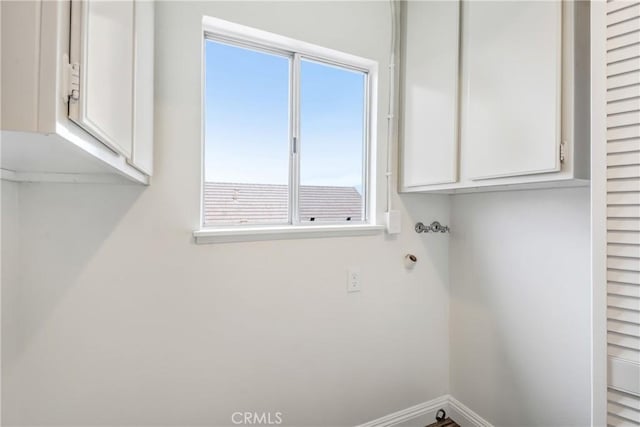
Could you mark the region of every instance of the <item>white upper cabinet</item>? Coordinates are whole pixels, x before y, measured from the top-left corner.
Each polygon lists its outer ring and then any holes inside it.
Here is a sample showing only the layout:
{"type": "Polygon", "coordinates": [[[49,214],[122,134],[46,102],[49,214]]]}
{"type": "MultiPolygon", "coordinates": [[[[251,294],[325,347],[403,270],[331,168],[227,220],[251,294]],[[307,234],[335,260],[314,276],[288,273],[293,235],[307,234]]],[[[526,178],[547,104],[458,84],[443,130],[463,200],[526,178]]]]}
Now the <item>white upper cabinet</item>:
{"type": "Polygon", "coordinates": [[[463,20],[464,30],[462,87],[464,91],[461,127],[462,146],[467,156],[469,176],[472,180],[559,171],[561,92],[561,44],[562,40],[561,3],[556,1],[523,1],[513,2],[471,1],[465,4],[463,20]]]}
{"type": "Polygon", "coordinates": [[[153,74],[154,2],[144,0],[100,1],[96,0],[30,0],[21,2],[2,2],[2,123],[2,178],[16,181],[117,182],[126,180],[148,184],[153,165],[153,74]]]}
{"type": "Polygon", "coordinates": [[[488,1],[432,2],[403,1],[405,17],[403,52],[404,59],[400,129],[402,145],[401,191],[465,192],[518,187],[522,188],[587,185],[589,177],[589,2],[555,1],[488,1]]]}
{"type": "Polygon", "coordinates": [[[127,158],[131,157],[133,142],[133,102],[134,72],[134,0],[109,1],[83,0],[73,0],[71,4],[71,46],[70,59],[71,63],[79,64],[80,76],[80,89],[78,99],[71,99],[69,109],[69,117],[95,137],[127,158]]]}
{"type": "Polygon", "coordinates": [[[403,137],[413,143],[404,145],[402,160],[403,182],[406,187],[412,187],[436,184],[453,183],[457,182],[458,166],[457,158],[458,118],[458,101],[459,23],[460,3],[456,1],[414,1],[406,3],[403,9],[403,42],[401,42],[404,74],[402,79],[402,109],[405,113],[400,118],[403,137]]]}

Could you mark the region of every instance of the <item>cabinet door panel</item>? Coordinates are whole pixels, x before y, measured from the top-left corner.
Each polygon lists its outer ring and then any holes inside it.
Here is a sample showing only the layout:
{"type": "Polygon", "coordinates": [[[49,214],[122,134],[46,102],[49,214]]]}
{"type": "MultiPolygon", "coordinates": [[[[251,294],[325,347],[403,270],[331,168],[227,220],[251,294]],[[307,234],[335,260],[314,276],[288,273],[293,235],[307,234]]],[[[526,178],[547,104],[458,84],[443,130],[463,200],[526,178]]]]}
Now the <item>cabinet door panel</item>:
{"type": "Polygon", "coordinates": [[[493,1],[470,1],[463,4],[463,96],[462,143],[466,173],[473,180],[551,172],[560,170],[559,152],[561,117],[561,68],[562,18],[561,1],[521,1],[515,2],[493,1]]]}
{"type": "Polygon", "coordinates": [[[2,94],[0,112],[1,130],[19,130],[38,131],[37,117],[38,105],[38,58],[40,45],[41,1],[1,1],[0,6],[0,27],[1,35],[0,39],[2,56],[0,63],[1,69],[0,73],[2,94]]]}
{"type": "Polygon", "coordinates": [[[70,102],[69,117],[95,137],[129,159],[132,151],[133,126],[134,18],[134,0],[109,1],[91,0],[72,0],[71,52],[71,62],[80,64],[80,96],[78,102],[70,102]]]}
{"type": "Polygon", "coordinates": [[[135,42],[134,103],[133,146],[131,164],[148,175],[152,174],[153,165],[154,111],[154,1],[135,0],[135,42]]]}
{"type": "Polygon", "coordinates": [[[410,1],[405,3],[404,17],[403,64],[402,130],[403,142],[403,186],[410,187],[448,183],[457,182],[458,131],[458,101],[459,21],[460,5],[458,1],[438,1],[432,2],[410,1]]]}

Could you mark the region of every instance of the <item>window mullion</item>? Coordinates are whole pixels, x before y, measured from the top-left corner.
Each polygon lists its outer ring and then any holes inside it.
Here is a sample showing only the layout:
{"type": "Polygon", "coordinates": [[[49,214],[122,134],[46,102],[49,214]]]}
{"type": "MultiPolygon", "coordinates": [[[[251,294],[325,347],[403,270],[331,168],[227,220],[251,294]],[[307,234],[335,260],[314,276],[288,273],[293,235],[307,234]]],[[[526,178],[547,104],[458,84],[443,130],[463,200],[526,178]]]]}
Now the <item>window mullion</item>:
{"type": "Polygon", "coordinates": [[[301,147],[300,134],[300,55],[294,52],[292,61],[291,86],[291,153],[289,210],[290,220],[293,225],[300,224],[299,202],[300,172],[300,151],[301,147]]]}

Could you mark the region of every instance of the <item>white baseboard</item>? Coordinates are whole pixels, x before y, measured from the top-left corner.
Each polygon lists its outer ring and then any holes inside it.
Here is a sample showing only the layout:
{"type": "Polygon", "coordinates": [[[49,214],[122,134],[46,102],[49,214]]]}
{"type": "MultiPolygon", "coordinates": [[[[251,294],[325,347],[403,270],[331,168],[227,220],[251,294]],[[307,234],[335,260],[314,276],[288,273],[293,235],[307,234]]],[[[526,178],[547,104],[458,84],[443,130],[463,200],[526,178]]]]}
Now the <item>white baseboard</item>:
{"type": "Polygon", "coordinates": [[[438,410],[443,408],[446,412],[448,417],[450,417],[462,427],[493,427],[489,422],[485,420],[476,413],[453,397],[449,395],[444,395],[434,399],[387,415],[363,424],[357,427],[381,427],[404,426],[423,426],[435,422],[435,417],[438,410]]]}
{"type": "Polygon", "coordinates": [[[493,427],[491,424],[465,405],[453,397],[449,395],[448,398],[449,407],[450,411],[449,416],[462,427],[493,427]]]}
{"type": "Polygon", "coordinates": [[[448,403],[448,394],[435,399],[404,409],[371,421],[357,427],[387,427],[399,425],[407,421],[433,413],[433,419],[435,419],[435,415],[438,410],[442,408],[446,410],[448,403]]]}

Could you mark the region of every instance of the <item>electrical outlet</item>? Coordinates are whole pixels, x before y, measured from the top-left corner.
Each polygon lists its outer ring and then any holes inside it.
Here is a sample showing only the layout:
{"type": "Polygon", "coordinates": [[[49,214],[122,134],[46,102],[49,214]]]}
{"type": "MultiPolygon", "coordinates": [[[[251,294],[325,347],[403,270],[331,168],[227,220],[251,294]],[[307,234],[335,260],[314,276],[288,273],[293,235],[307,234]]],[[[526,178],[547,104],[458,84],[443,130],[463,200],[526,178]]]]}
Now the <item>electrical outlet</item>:
{"type": "Polygon", "coordinates": [[[359,268],[350,268],[348,271],[347,292],[351,293],[352,292],[357,292],[361,291],[360,271],[359,268]]]}

